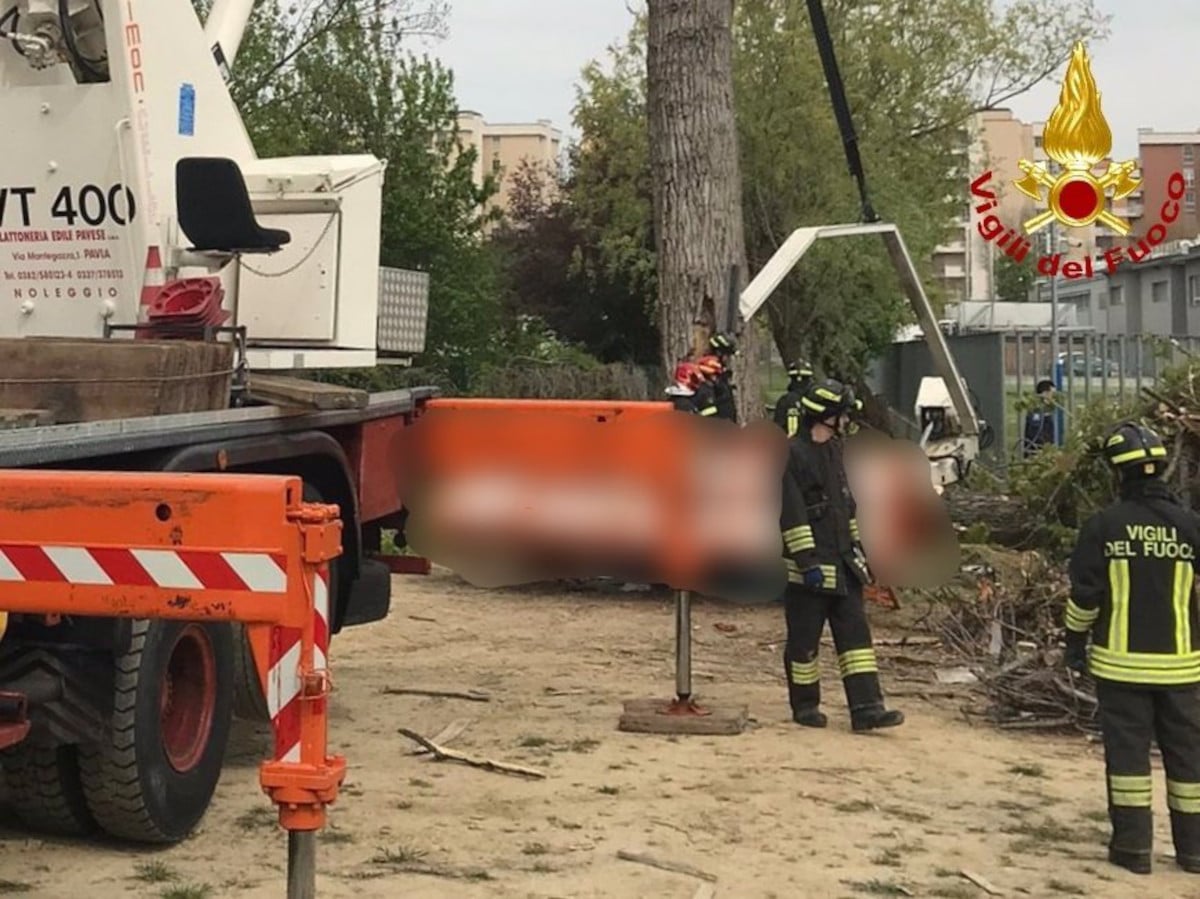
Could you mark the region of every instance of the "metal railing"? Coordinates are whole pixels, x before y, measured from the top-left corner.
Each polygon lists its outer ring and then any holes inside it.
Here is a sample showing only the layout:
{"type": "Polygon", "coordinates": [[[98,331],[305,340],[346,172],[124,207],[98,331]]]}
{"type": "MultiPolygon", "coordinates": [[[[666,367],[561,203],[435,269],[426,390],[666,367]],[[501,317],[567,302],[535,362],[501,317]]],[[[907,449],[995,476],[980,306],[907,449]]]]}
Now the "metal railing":
{"type": "MultiPolygon", "coordinates": [[[[1059,332],[1057,353],[1053,352],[1049,331],[1024,331],[1005,334],[1003,355],[1006,408],[1013,410],[1019,398],[1031,396],[1042,379],[1054,380],[1057,391],[1057,403],[1062,410],[1060,434],[1070,429],[1072,413],[1096,400],[1107,397],[1115,402],[1136,400],[1144,387],[1153,387],[1169,368],[1185,363],[1189,356],[1200,356],[1200,337],[1190,336],[1170,337],[1143,334],[1111,336],[1084,332],[1059,332]],[[1055,368],[1056,356],[1060,364],[1055,368]]],[[[1020,431],[1020,414],[1014,422],[1020,431]]]]}
{"type": "Polygon", "coordinates": [[[1005,381],[1020,393],[1034,390],[1037,382],[1044,378],[1053,379],[1072,404],[1099,396],[1135,391],[1155,383],[1166,369],[1181,364],[1191,355],[1200,355],[1200,336],[1166,337],[1154,335],[1131,335],[1109,336],[1090,333],[1060,332],[1056,355],[1051,349],[1049,331],[1013,332],[1005,336],[1005,381]],[[1060,375],[1056,379],[1053,361],[1055,354],[1062,364],[1060,375]]]}

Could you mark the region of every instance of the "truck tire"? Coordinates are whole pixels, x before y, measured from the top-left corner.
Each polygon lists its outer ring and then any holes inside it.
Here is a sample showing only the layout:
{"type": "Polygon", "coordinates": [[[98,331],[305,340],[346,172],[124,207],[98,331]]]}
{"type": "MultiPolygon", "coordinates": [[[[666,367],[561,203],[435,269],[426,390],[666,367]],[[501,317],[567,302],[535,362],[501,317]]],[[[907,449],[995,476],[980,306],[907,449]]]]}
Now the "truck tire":
{"type": "Polygon", "coordinates": [[[245,627],[238,622],[231,624],[234,644],[233,661],[233,714],[241,720],[266,723],[270,720],[268,705],[263,691],[245,627]]]}
{"type": "Polygon", "coordinates": [[[113,837],[140,842],[166,844],[180,841],[190,833],[207,810],[220,775],[226,747],[232,711],[234,644],[228,623],[204,624],[157,619],[133,621],[130,650],[116,660],[114,710],[105,744],[79,746],[81,782],[89,810],[100,827],[113,837]]]}
{"type": "Polygon", "coordinates": [[[32,830],[55,836],[83,836],[95,831],[96,825],[88,809],[81,786],[76,746],[42,746],[23,742],[0,753],[0,764],[7,789],[9,805],[23,824],[32,830]]]}

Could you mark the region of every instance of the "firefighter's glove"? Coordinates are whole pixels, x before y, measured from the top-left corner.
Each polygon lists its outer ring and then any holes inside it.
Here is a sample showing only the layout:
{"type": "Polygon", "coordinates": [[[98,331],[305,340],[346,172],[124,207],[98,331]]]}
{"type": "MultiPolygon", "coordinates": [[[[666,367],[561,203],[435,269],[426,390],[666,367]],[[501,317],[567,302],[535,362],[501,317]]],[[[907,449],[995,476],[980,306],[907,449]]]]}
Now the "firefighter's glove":
{"type": "Polygon", "coordinates": [[[1068,631],[1066,639],[1066,646],[1064,658],[1065,663],[1068,668],[1078,673],[1086,673],[1088,661],[1087,650],[1087,635],[1068,631]]]}
{"type": "Polygon", "coordinates": [[[819,566],[806,569],[803,573],[803,582],[806,587],[813,588],[821,588],[824,584],[824,576],[819,566]]]}

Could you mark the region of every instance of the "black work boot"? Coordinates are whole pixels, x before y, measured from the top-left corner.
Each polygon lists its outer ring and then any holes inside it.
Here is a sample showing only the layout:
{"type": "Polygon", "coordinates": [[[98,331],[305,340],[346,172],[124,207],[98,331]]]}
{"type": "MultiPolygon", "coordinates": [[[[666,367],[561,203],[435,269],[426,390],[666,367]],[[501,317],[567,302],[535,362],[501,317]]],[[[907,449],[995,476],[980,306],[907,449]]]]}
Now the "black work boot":
{"type": "Polygon", "coordinates": [[[851,712],[852,730],[856,732],[864,732],[884,728],[895,727],[901,725],[905,721],[903,713],[897,710],[888,710],[882,705],[865,707],[851,712]]]}
{"type": "Polygon", "coordinates": [[[1110,848],[1108,856],[1110,863],[1136,874],[1143,875],[1150,875],[1152,866],[1150,853],[1114,849],[1110,848]]]}
{"type": "Polygon", "coordinates": [[[1177,865],[1185,872],[1191,874],[1200,874],[1200,857],[1196,856],[1181,855],[1177,854],[1176,859],[1177,865]]]}
{"type": "Polygon", "coordinates": [[[824,728],[828,725],[827,716],[815,707],[793,711],[793,720],[796,724],[807,727],[816,728],[824,728]]]}

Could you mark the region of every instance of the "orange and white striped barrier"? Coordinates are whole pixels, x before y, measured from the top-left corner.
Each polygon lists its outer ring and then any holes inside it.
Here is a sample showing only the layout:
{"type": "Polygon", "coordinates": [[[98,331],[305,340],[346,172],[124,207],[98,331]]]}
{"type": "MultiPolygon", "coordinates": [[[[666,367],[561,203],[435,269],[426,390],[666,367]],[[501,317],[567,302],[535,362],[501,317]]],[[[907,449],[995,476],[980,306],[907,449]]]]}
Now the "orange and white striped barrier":
{"type": "MultiPolygon", "coordinates": [[[[325,825],[327,806],[335,800],[345,773],[345,758],[327,755],[329,605],[328,564],[342,552],[337,506],[303,503],[300,479],[273,475],[23,471],[0,471],[0,610],[9,615],[165,618],[188,621],[240,621],[246,624],[260,679],[271,704],[275,738],[274,754],[260,769],[260,783],[278,807],[280,823],[289,833],[289,897],[311,895],[315,884],[315,832],[325,825]]],[[[24,697],[3,694],[19,704],[24,697]]]]}
{"type": "MultiPolygon", "coordinates": [[[[298,628],[275,628],[272,633],[266,694],[268,709],[272,725],[276,760],[291,763],[301,759],[302,718],[305,700],[299,662],[302,649],[303,630],[298,628]]],[[[328,568],[313,576],[313,670],[318,673],[326,671],[329,636],[328,568]]],[[[322,697],[312,700],[323,704],[326,700],[322,697]]]]}

